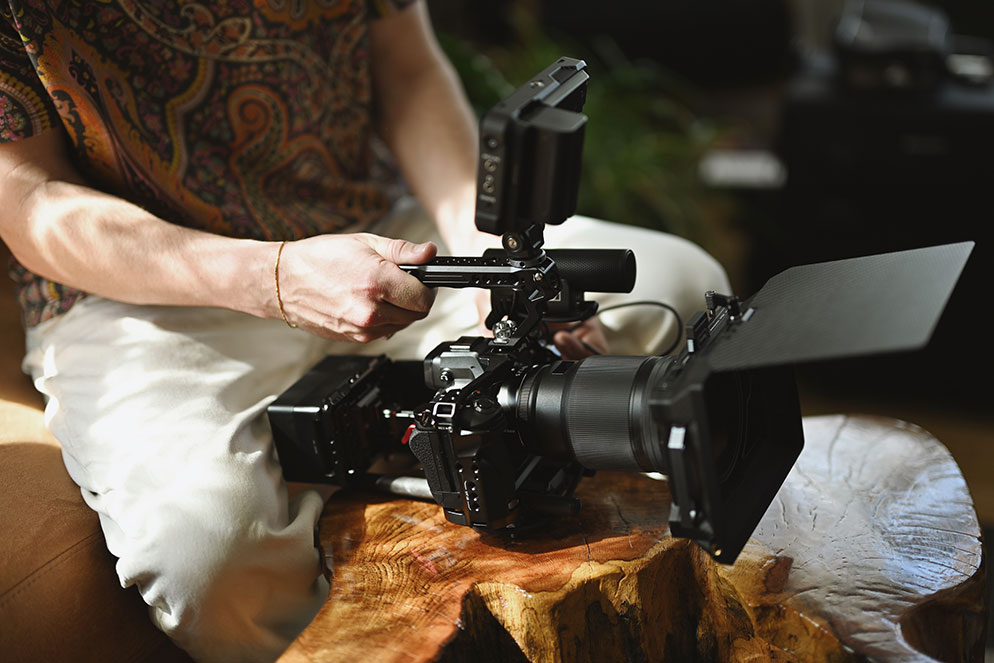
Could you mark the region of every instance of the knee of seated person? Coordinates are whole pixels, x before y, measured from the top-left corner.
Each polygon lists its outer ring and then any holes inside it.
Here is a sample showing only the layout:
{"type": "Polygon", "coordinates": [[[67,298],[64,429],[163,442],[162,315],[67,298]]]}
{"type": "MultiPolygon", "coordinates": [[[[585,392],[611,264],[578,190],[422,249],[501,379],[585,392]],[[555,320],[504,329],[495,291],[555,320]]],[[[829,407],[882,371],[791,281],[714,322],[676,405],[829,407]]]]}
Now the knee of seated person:
{"type": "Polygon", "coordinates": [[[650,289],[658,293],[657,297],[674,306],[686,317],[703,308],[705,292],[709,290],[730,293],[731,287],[725,269],[713,256],[695,243],[676,236],[652,232],[635,248],[639,288],[650,289]]]}
{"type": "MultiPolygon", "coordinates": [[[[603,302],[607,304],[629,301],[653,301],[667,304],[679,311],[684,323],[705,306],[705,293],[709,290],[729,293],[730,287],[725,270],[712,256],[697,245],[685,239],[672,235],[641,228],[624,228],[611,236],[611,241],[634,251],[636,258],[636,282],[634,290],[629,294],[603,302]]],[[[679,338],[680,324],[676,318],[668,314],[659,315],[642,308],[629,308],[605,313],[600,319],[605,325],[609,345],[614,353],[638,355],[667,352],[679,338]]]]}
{"type": "Polygon", "coordinates": [[[280,521],[280,510],[248,489],[231,491],[223,500],[213,493],[195,516],[176,504],[164,517],[146,521],[145,536],[117,566],[123,581],[137,584],[150,608],[153,621],[198,661],[271,661],[278,657],[320,608],[327,586],[319,572],[319,562],[313,539],[313,519],[301,514],[292,522],[280,521]]]}

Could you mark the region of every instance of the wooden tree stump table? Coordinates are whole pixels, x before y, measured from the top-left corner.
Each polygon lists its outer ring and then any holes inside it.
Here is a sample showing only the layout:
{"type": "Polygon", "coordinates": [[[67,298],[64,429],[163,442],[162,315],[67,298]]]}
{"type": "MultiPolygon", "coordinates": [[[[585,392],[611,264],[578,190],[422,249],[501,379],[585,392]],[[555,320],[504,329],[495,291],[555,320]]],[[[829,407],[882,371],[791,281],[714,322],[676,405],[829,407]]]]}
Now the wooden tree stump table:
{"type": "Polygon", "coordinates": [[[693,544],[668,535],[669,497],[665,483],[637,474],[603,472],[580,483],[583,512],[517,541],[448,524],[437,505],[361,494],[339,495],[331,499],[319,526],[332,590],[323,609],[281,659],[282,663],[365,661],[408,663],[424,661],[531,662],[690,661],[982,661],[987,613],[986,575],[980,530],[965,482],[948,451],[923,430],[898,421],[838,416],[805,419],[806,449],[737,562],[730,567],[717,564],[693,544]]]}

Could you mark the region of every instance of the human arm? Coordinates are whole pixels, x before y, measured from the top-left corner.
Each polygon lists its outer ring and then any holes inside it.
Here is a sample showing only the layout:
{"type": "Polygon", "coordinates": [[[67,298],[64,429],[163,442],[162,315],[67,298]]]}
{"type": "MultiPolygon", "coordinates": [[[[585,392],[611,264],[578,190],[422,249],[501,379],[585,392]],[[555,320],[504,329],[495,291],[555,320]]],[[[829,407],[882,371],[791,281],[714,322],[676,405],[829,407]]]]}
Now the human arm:
{"type": "MultiPolygon", "coordinates": [[[[92,293],[127,303],[225,307],[265,318],[281,317],[275,294],[274,269],[279,243],[225,237],[172,224],[129,202],[89,187],[67,158],[64,133],[57,128],[0,146],[0,236],[20,263],[37,275],[92,293]]],[[[288,317],[302,328],[325,337],[363,341],[392,333],[426,314],[433,298],[430,291],[396,268],[396,262],[423,262],[434,255],[434,247],[364,235],[323,235],[286,245],[281,266],[281,292],[288,317]]]]}
{"type": "Polygon", "coordinates": [[[476,164],[478,151],[476,122],[457,75],[437,43],[424,2],[418,3],[373,22],[370,29],[372,74],[374,86],[377,130],[394,155],[413,192],[436,222],[440,233],[451,252],[461,255],[478,255],[486,248],[499,245],[499,238],[478,231],[475,226],[476,164]]]}

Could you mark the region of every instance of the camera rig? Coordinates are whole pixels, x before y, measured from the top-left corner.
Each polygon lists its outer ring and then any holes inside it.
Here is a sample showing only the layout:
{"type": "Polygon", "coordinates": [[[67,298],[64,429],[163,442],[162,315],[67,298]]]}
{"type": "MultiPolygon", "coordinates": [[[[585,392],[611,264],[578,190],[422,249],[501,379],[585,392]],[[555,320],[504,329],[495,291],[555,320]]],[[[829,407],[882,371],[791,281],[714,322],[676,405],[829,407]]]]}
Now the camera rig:
{"type": "Polygon", "coordinates": [[[377,486],[435,500],[451,522],[480,529],[519,532],[548,517],[573,513],[581,506],[573,493],[582,476],[601,469],[666,474],[672,499],[669,515],[672,534],[696,540],[720,562],[734,562],[804,446],[800,411],[791,363],[914,348],[926,344],[972,247],[972,242],[800,267],[779,274],[747,302],[730,295],[705,293],[706,308],[688,320],[686,347],[668,356],[594,356],[578,361],[563,360],[547,340],[546,322],[583,320],[596,313],[597,303],[586,300],[586,292],[630,292],[636,277],[632,251],[544,249],[544,225],[566,221],[576,207],[585,116],[580,113],[589,79],[583,61],[562,57],[491,110],[481,119],[476,218],[479,230],[502,236],[502,248],[477,257],[439,257],[425,265],[401,266],[429,286],[486,288],[491,291],[490,336],[465,337],[439,345],[422,361],[394,361],[384,356],[328,356],[267,408],[284,476],[289,480],[377,486]],[[397,478],[370,474],[374,460],[406,448],[419,460],[423,477],[397,478]]]}

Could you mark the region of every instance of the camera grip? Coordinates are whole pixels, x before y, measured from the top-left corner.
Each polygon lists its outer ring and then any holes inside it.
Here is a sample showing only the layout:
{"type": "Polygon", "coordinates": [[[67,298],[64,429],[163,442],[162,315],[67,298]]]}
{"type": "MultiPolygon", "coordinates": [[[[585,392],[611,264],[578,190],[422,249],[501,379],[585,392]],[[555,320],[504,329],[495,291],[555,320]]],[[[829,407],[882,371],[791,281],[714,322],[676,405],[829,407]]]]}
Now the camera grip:
{"type": "Polygon", "coordinates": [[[460,494],[457,487],[453,485],[444,465],[444,456],[438,448],[437,432],[423,429],[415,429],[408,443],[410,450],[422,465],[423,471],[433,498],[439,505],[447,509],[459,509],[462,503],[460,494]]]}

